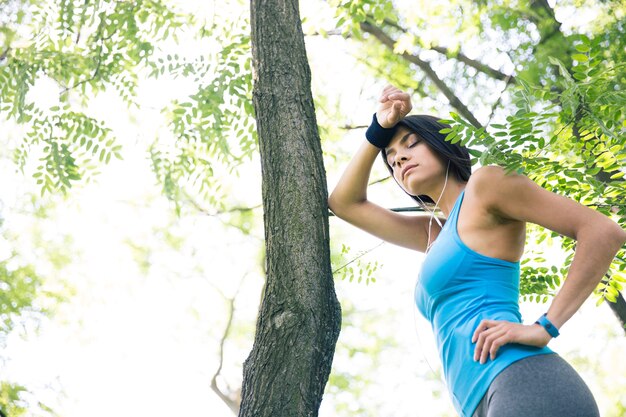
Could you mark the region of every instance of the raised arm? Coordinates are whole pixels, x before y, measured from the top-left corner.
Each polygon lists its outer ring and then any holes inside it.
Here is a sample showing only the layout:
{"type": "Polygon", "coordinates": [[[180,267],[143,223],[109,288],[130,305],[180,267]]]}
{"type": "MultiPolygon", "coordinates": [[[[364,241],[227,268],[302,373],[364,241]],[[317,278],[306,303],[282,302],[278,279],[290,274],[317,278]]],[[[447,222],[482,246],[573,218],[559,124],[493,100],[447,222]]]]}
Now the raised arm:
{"type": "MultiPolygon", "coordinates": [[[[380,150],[364,138],[362,143],[355,155],[349,163],[328,199],[328,205],[336,216],[367,232],[391,243],[414,250],[425,252],[427,244],[426,226],[428,222],[428,216],[420,215],[406,215],[397,213],[373,203],[367,199],[367,189],[371,170],[380,150]]],[[[380,98],[381,106],[376,114],[381,126],[388,128],[393,126],[411,110],[409,95],[392,86],[387,86],[383,91],[380,98]]],[[[433,230],[432,239],[436,237],[437,231],[433,230]]]]}

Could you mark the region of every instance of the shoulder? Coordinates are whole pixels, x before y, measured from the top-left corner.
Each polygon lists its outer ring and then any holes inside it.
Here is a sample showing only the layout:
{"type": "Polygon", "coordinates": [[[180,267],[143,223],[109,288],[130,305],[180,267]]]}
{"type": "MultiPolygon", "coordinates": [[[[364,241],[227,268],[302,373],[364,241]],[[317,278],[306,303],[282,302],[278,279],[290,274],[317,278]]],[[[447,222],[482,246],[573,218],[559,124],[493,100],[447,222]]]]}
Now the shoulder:
{"type": "Polygon", "coordinates": [[[506,175],[512,175],[511,173],[507,174],[504,168],[498,165],[488,165],[477,168],[471,175],[467,184],[471,191],[478,195],[483,201],[490,196],[488,194],[494,190],[494,188],[498,188],[502,186],[506,175]]]}
{"type": "Polygon", "coordinates": [[[612,220],[574,200],[541,187],[527,176],[513,171],[507,173],[504,168],[496,165],[489,165],[478,168],[470,177],[472,192],[485,208],[503,221],[520,221],[534,223],[563,235],[574,239],[580,230],[588,224],[603,225],[613,229],[612,220]]]}
{"type": "Polygon", "coordinates": [[[502,221],[511,220],[525,221],[530,220],[526,217],[517,215],[510,209],[514,205],[525,206],[524,202],[528,203],[531,196],[541,190],[548,193],[526,176],[513,171],[507,173],[504,167],[497,165],[486,165],[477,169],[470,177],[469,187],[471,182],[471,192],[476,195],[478,199],[487,211],[502,221]]]}
{"type": "Polygon", "coordinates": [[[487,188],[494,185],[503,180],[505,175],[513,175],[513,173],[506,174],[505,169],[498,165],[487,165],[479,168],[471,174],[470,179],[475,185],[475,187],[479,187],[480,189],[487,188]]]}
{"type": "Polygon", "coordinates": [[[505,197],[502,191],[507,187],[511,186],[505,183],[515,172],[507,174],[504,168],[498,165],[488,165],[477,168],[471,175],[466,186],[466,195],[468,194],[478,209],[490,217],[489,223],[506,223],[517,220],[507,216],[499,210],[500,205],[498,201],[505,197]]]}

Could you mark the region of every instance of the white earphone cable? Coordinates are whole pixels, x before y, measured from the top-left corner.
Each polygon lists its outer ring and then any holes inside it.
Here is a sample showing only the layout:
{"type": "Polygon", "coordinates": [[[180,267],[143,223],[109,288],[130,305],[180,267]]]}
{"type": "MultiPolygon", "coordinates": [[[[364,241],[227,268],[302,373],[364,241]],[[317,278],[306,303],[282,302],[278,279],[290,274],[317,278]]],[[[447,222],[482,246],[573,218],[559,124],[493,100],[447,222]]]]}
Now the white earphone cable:
{"type": "MultiPolygon", "coordinates": [[[[429,249],[432,244],[430,241],[430,234],[432,222],[432,219],[435,218],[440,227],[443,228],[442,224],[441,223],[438,218],[434,216],[434,213],[437,208],[439,202],[445,190],[447,183],[449,168],[450,161],[448,161],[448,167],[446,171],[446,175],[444,185],[441,192],[439,197],[435,204],[434,208],[431,212],[431,216],[429,222],[428,236],[427,247],[425,253],[428,253],[429,249]]],[[[421,200],[423,204],[423,202],[420,197],[420,202],[421,200]]],[[[426,208],[426,206],[424,203],[424,207],[426,208]]]]}
{"type": "MultiPolygon", "coordinates": [[[[415,292],[419,279],[419,273],[415,281],[412,304],[413,317],[414,323],[414,327],[418,341],[419,345],[425,360],[433,374],[437,376],[437,374],[432,367],[426,356],[420,339],[419,334],[417,327],[416,317],[415,310],[417,309],[415,297],[415,292]]],[[[439,202],[447,184],[448,174],[449,169],[450,161],[448,161],[448,167],[446,171],[446,176],[443,188],[441,193],[438,199],[435,204],[435,208],[431,211],[431,215],[429,223],[428,238],[426,253],[428,252],[432,244],[430,242],[430,235],[432,220],[434,216],[434,212],[437,208],[439,202]]],[[[442,227],[441,223],[437,217],[436,219],[437,223],[442,227]]],[[[425,204],[422,205],[426,208],[425,204]]],[[[439,378],[444,382],[443,379],[439,378]]],[[[421,198],[418,196],[422,202],[421,198]]]]}

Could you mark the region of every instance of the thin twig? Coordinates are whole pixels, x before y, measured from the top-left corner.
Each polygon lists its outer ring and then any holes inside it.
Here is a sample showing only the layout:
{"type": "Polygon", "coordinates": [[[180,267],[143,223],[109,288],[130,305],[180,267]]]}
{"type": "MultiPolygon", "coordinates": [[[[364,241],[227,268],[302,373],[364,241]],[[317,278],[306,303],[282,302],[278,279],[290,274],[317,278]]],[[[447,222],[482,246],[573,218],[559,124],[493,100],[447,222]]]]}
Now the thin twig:
{"type": "Polygon", "coordinates": [[[511,82],[511,79],[509,75],[505,80],[505,84],[499,95],[498,99],[496,101],[493,105],[487,122],[486,124],[488,127],[494,115],[496,109],[500,102],[505,91],[511,82]]]}
{"type": "Polygon", "coordinates": [[[227,383],[227,392],[225,393],[218,388],[217,379],[220,375],[223,366],[224,352],[224,345],[232,326],[235,309],[235,301],[244,280],[248,273],[246,273],[239,283],[234,295],[229,298],[224,297],[224,293],[218,289],[218,291],[222,297],[226,298],[228,305],[228,311],[227,322],[219,343],[219,364],[217,369],[211,380],[211,389],[227,404],[234,414],[238,414],[240,406],[240,389],[233,391],[227,383]]]}
{"type": "MultiPolygon", "coordinates": [[[[510,83],[516,83],[515,76],[508,74],[506,74],[483,63],[475,59],[470,58],[461,52],[452,54],[448,48],[436,45],[432,45],[429,49],[444,55],[448,59],[453,58],[495,79],[503,80],[510,79],[510,83]]],[[[409,31],[409,30],[386,18],[383,22],[387,25],[395,28],[406,34],[410,32],[413,36],[417,36],[409,31]]]]}
{"type": "Polygon", "coordinates": [[[377,245],[365,251],[359,255],[340,267],[331,272],[334,274],[340,270],[346,267],[368,253],[385,243],[384,239],[377,245]]]}
{"type": "Polygon", "coordinates": [[[0,55],[0,61],[4,60],[8,55],[9,52],[11,48],[10,47],[6,47],[8,48],[1,54],[0,55]]]}
{"type": "MultiPolygon", "coordinates": [[[[423,60],[419,56],[406,52],[396,54],[409,62],[418,66],[430,79],[444,95],[448,100],[451,106],[458,110],[459,113],[474,126],[478,128],[484,127],[482,125],[469,109],[447,84],[444,80],[440,78],[429,63],[423,60]]],[[[359,24],[363,31],[372,35],[376,38],[389,49],[393,52],[396,41],[387,34],[380,28],[367,21],[359,24]]]]}

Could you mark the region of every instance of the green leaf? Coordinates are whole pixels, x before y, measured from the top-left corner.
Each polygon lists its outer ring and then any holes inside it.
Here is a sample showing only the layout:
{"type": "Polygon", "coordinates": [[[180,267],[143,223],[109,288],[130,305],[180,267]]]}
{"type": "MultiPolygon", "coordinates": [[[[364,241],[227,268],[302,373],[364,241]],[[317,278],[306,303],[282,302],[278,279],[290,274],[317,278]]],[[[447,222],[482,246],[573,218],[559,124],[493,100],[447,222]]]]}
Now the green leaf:
{"type": "Polygon", "coordinates": [[[578,44],[574,46],[576,50],[577,50],[580,52],[587,52],[590,50],[590,46],[588,44],[582,43],[583,44],[578,44]]]}

